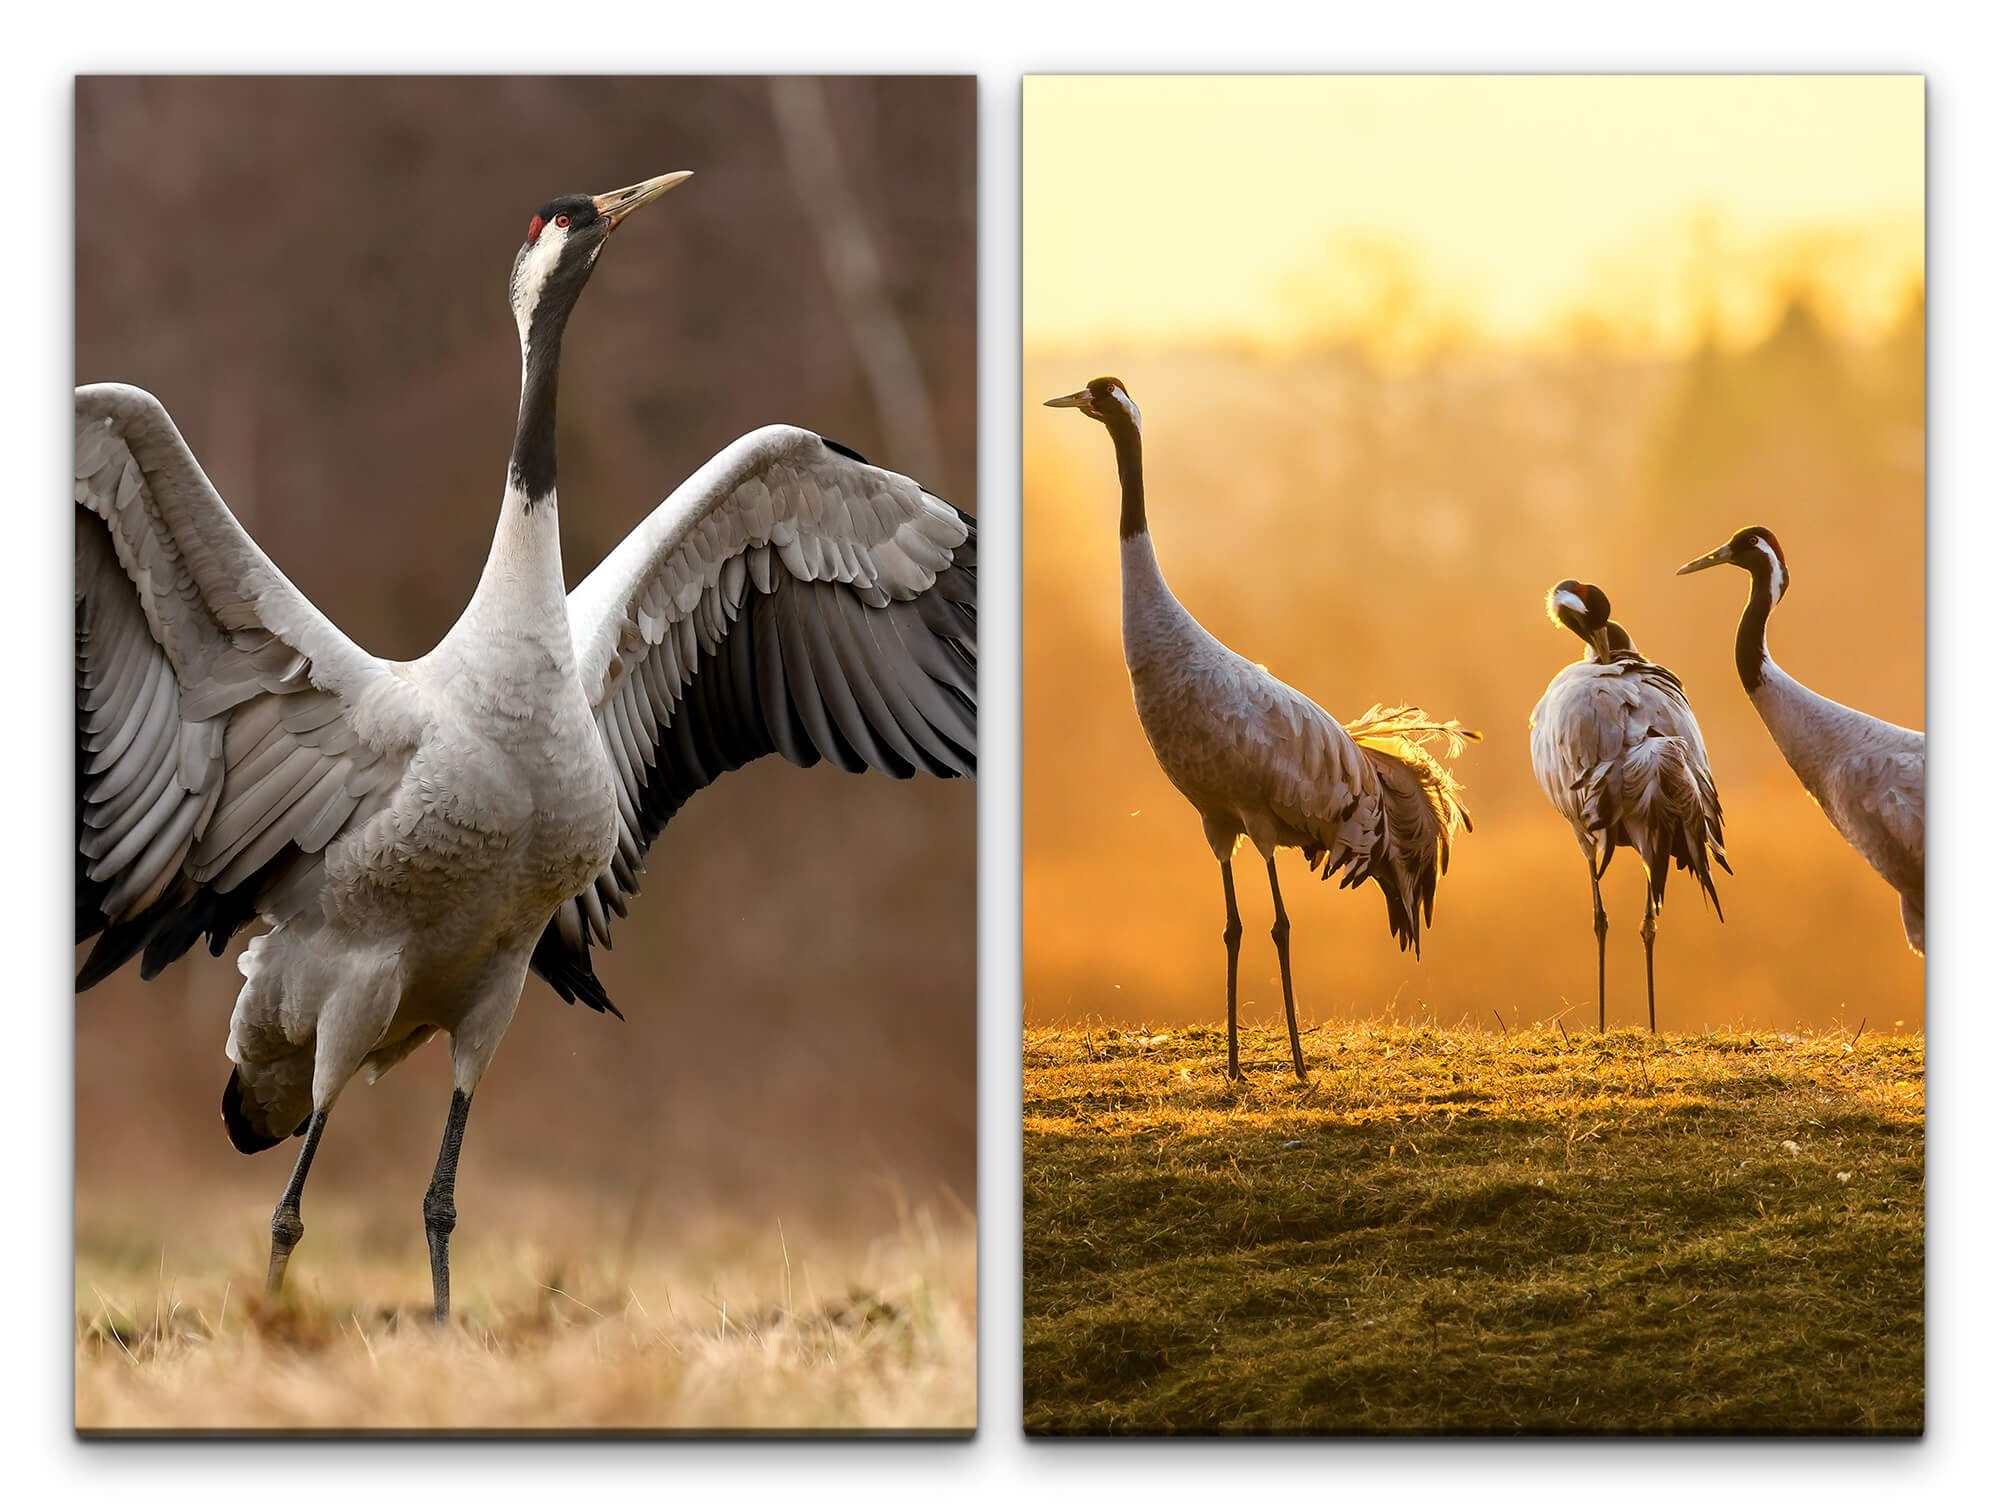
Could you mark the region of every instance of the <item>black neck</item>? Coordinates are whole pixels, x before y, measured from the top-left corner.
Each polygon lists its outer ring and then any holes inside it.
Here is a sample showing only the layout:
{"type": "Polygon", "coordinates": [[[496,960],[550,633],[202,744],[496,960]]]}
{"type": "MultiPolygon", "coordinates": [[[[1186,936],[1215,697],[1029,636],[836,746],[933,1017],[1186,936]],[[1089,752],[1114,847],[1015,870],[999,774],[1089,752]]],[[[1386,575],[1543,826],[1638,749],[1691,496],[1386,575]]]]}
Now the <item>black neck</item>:
{"type": "Polygon", "coordinates": [[[1115,447],[1121,491],[1120,539],[1128,539],[1147,531],[1140,431],[1130,420],[1119,416],[1107,421],[1115,447]]]}
{"type": "Polygon", "coordinates": [[[1599,652],[1586,621],[1565,610],[1561,610],[1556,617],[1560,625],[1578,638],[1584,647],[1584,662],[1602,662],[1599,652]]]}
{"type": "Polygon", "coordinates": [[[550,330],[532,329],[524,360],[522,393],[509,470],[510,481],[526,498],[530,509],[552,498],[556,488],[555,430],[561,331],[559,325],[550,330]]]}
{"type": "Polygon", "coordinates": [[[1740,680],[1746,691],[1753,692],[1762,685],[1765,669],[1770,663],[1766,642],[1766,625],[1776,600],[1772,567],[1759,549],[1746,566],[1751,576],[1751,587],[1739,624],[1735,647],[1736,665],[1740,680]]]}

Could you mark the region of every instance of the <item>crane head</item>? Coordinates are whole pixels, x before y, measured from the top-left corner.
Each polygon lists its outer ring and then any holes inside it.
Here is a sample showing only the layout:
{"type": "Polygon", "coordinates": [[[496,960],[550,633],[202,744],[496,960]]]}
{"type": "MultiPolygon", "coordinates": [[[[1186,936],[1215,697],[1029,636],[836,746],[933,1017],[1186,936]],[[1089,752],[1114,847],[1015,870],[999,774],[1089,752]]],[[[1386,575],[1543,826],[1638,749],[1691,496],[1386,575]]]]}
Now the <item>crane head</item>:
{"type": "Polygon", "coordinates": [[[1789,585],[1789,573],[1782,548],[1774,534],[1767,527],[1751,526],[1739,530],[1724,545],[1682,566],[1676,573],[1684,575],[1725,564],[1735,565],[1768,582],[1774,601],[1781,600],[1789,585]]]}
{"type": "Polygon", "coordinates": [[[1599,662],[1608,662],[1612,652],[1610,606],[1607,596],[1598,586],[1566,578],[1551,588],[1546,597],[1546,610],[1551,621],[1570,630],[1586,642],[1599,662]]]}
{"type": "Polygon", "coordinates": [[[609,234],[634,210],[686,181],[692,174],[684,171],[667,174],[604,194],[562,196],[548,201],[530,217],[525,241],[516,256],[510,279],[510,299],[525,348],[536,331],[558,334],[583,287],[609,234]]]}
{"type": "Polygon", "coordinates": [[[1127,426],[1135,433],[1142,427],[1139,410],[1122,382],[1114,376],[1102,376],[1089,382],[1084,389],[1066,396],[1049,399],[1042,405],[1052,408],[1076,408],[1087,416],[1110,427],[1127,426]]]}

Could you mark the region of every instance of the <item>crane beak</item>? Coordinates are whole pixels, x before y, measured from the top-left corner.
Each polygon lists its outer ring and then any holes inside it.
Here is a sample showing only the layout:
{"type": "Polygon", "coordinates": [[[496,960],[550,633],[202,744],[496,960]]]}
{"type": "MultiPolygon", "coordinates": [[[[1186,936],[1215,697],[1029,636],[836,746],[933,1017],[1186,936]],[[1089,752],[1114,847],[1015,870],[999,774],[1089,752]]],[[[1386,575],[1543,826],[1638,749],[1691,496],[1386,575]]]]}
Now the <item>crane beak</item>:
{"type": "Polygon", "coordinates": [[[610,229],[615,229],[622,220],[634,210],[687,181],[693,174],[689,171],[678,171],[659,176],[634,185],[594,197],[593,202],[597,210],[607,218],[610,229]]]}
{"type": "Polygon", "coordinates": [[[1609,662],[1611,655],[1609,647],[1608,627],[1594,630],[1590,639],[1597,661],[1601,663],[1609,662]]]}
{"type": "Polygon", "coordinates": [[[1092,393],[1086,389],[1064,396],[1048,399],[1043,405],[1049,408],[1080,408],[1088,414],[1092,411],[1092,393]]]}
{"type": "Polygon", "coordinates": [[[1676,571],[1677,576],[1686,575],[1731,562],[1727,555],[1726,546],[1685,564],[1676,571]]]}

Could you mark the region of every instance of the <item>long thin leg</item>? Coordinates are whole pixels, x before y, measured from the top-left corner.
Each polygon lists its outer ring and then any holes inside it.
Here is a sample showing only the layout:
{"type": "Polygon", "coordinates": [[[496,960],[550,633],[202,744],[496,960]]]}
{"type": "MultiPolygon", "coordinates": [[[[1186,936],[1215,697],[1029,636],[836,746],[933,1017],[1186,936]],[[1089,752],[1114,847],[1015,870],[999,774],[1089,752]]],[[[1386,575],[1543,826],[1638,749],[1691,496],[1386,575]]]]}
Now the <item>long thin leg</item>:
{"type": "Polygon", "coordinates": [[[434,1320],[441,1325],[450,1318],[448,1242],[456,1220],[454,1191],[459,1156],[471,1100],[463,1090],[453,1090],[448,1117],[434,1174],[423,1201],[423,1214],[429,1248],[434,1292],[434,1320]]]}
{"type": "Polygon", "coordinates": [[[1290,958],[1290,923],[1282,898],[1274,856],[1266,859],[1274,905],[1275,917],[1271,933],[1279,954],[1282,987],[1292,1055],[1296,1074],[1302,1082],[1308,1079],[1303,1059],[1296,1016],[1290,958]]]}
{"type": "Polygon", "coordinates": [[[1238,967],[1242,927],[1234,889],[1232,868],[1228,856],[1220,860],[1221,873],[1226,909],[1226,921],[1223,936],[1227,957],[1227,1021],[1228,1075],[1231,1080],[1241,1079],[1238,1054],[1238,967]]]}
{"type": "Polygon", "coordinates": [[[1654,898],[1649,882],[1646,909],[1641,930],[1646,956],[1649,1032],[1657,1033],[1655,1010],[1654,965],[1654,948],[1657,925],[1657,902],[1654,898]]]}
{"type": "Polygon", "coordinates": [[[326,1111],[316,1111],[309,1117],[303,1142],[291,1176],[272,1217],[270,1259],[267,1278],[267,1295],[275,1295],[281,1290],[289,1258],[303,1234],[300,1206],[302,1190],[327,1120],[326,1111]]]}
{"type": "Polygon", "coordinates": [[[1598,989],[1600,1034],[1606,1030],[1606,939],[1608,928],[1608,920],[1601,896],[1600,876],[1595,860],[1586,852],[1587,861],[1591,874],[1594,920],[1598,957],[1598,989]]]}

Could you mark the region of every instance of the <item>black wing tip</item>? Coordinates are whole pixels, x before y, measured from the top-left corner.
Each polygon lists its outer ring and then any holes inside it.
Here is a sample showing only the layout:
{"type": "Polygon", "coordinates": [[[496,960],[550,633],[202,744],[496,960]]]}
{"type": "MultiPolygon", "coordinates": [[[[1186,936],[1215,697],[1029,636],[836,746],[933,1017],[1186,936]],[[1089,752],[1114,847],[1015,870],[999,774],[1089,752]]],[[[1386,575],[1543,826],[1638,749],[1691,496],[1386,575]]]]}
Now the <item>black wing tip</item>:
{"type": "Polygon", "coordinates": [[[123,949],[108,953],[104,941],[100,940],[93,948],[74,978],[74,991],[78,994],[86,992],[120,968],[133,952],[123,949]]]}
{"type": "MultiPolygon", "coordinates": [[[[122,968],[149,945],[160,922],[160,916],[154,911],[147,911],[135,919],[121,924],[105,924],[97,934],[95,942],[75,978],[74,989],[80,995],[122,968]]],[[[143,970],[143,979],[150,980],[159,968],[150,967],[143,970]]],[[[78,943],[89,937],[79,932],[78,943]]]]}
{"type": "Polygon", "coordinates": [[[538,972],[567,1004],[582,1002],[589,1010],[609,1015],[623,1021],[626,1017],[609,996],[607,991],[595,974],[587,955],[579,959],[572,959],[572,963],[555,975],[537,968],[538,972]]]}
{"type": "Polygon", "coordinates": [[[581,952],[574,951],[564,944],[555,920],[551,918],[531,958],[531,969],[546,982],[566,1004],[573,1005],[580,1000],[592,1011],[608,1014],[623,1021],[625,1017],[594,973],[587,944],[581,952]]]}
{"type": "Polygon", "coordinates": [[[831,438],[821,436],[821,443],[833,453],[861,464],[870,464],[866,457],[852,447],[831,438]]]}
{"type": "MultiPolygon", "coordinates": [[[[209,954],[220,957],[235,934],[257,918],[259,899],[295,853],[288,847],[227,893],[183,881],[173,886],[150,907],[129,920],[114,923],[101,918],[97,940],[74,982],[77,993],[86,991],[139,956],[141,980],[151,981],[206,937],[209,954]]],[[[80,922],[76,938],[79,944],[91,934],[80,922]]]]}
{"type": "Polygon", "coordinates": [[[245,1112],[239,1071],[232,1069],[224,1089],[221,1102],[221,1115],[232,1146],[245,1155],[261,1152],[281,1143],[289,1134],[271,1135],[253,1125],[245,1112]]]}

